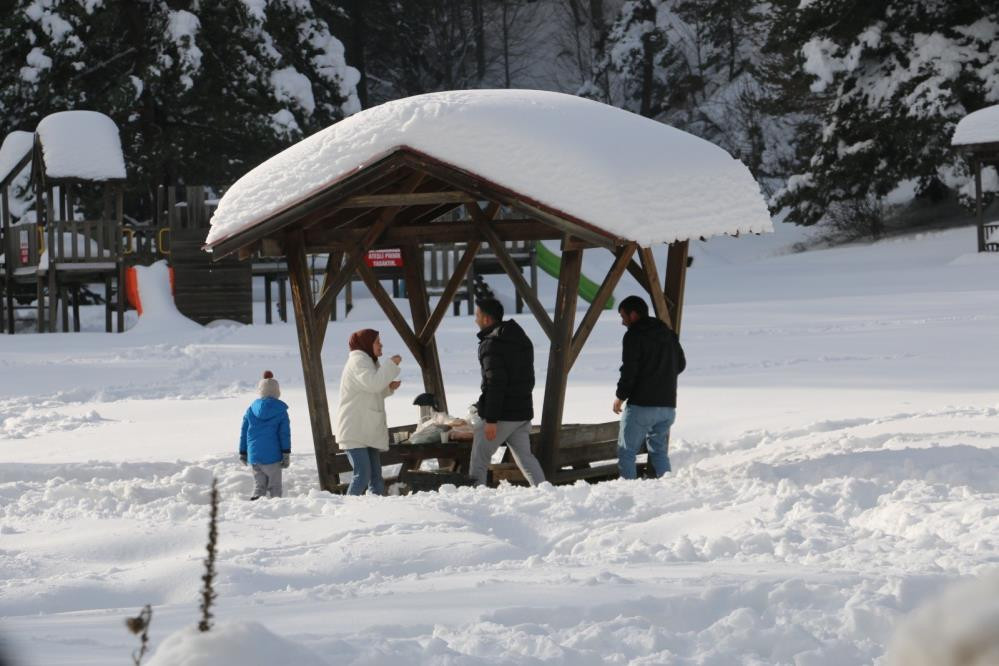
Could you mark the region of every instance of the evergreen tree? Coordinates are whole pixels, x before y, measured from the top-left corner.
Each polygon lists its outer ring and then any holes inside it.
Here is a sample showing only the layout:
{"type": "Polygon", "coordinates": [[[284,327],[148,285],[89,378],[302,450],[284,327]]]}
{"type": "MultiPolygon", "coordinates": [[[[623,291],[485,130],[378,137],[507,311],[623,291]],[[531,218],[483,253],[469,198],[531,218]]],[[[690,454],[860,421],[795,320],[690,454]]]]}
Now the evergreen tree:
{"type": "Polygon", "coordinates": [[[106,0],[100,3],[87,0],[12,0],[13,9],[0,17],[0,39],[5,53],[0,68],[0,114],[5,130],[34,128],[44,115],[66,109],[91,109],[108,114],[119,126],[131,183],[125,213],[148,217],[157,185],[184,184],[228,185],[253,166],[300,138],[359,109],[355,91],[358,72],[346,65],[342,46],[307,0],[272,0],[255,4],[231,0],[106,0]]]}
{"type": "Polygon", "coordinates": [[[821,100],[818,131],[799,142],[799,162],[804,167],[790,178],[777,203],[787,209],[791,220],[806,225],[841,214],[842,209],[876,216],[885,197],[898,189],[914,191],[916,195],[937,199],[968,185],[969,175],[965,163],[948,145],[956,122],[967,113],[999,100],[999,77],[995,65],[999,27],[999,9],[994,4],[960,0],[893,0],[877,3],[854,0],[824,0],[808,3],[788,2],[781,12],[779,38],[797,47],[800,66],[811,78],[811,92],[821,100]]]}

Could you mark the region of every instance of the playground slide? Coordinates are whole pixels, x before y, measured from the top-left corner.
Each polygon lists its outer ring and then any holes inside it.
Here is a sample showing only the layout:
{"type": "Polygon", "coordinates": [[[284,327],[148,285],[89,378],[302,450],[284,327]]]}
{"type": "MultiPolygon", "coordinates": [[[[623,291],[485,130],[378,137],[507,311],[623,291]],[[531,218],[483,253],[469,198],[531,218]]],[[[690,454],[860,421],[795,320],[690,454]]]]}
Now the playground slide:
{"type": "Polygon", "coordinates": [[[165,261],[159,261],[147,267],[141,266],[129,268],[126,277],[126,290],[128,298],[140,315],[140,326],[173,327],[193,327],[198,325],[183,316],[176,308],[173,297],[173,276],[165,261]]]}
{"type": "MultiPolygon", "coordinates": [[[[536,249],[538,266],[544,271],[555,278],[559,276],[561,264],[560,256],[547,249],[542,242],[536,242],[536,249]]],[[[595,297],[599,288],[599,284],[591,280],[584,275],[580,277],[580,282],[578,290],[580,296],[586,301],[591,303],[595,297]]],[[[605,305],[603,309],[613,309],[614,305],[614,298],[612,294],[605,305]]]]}

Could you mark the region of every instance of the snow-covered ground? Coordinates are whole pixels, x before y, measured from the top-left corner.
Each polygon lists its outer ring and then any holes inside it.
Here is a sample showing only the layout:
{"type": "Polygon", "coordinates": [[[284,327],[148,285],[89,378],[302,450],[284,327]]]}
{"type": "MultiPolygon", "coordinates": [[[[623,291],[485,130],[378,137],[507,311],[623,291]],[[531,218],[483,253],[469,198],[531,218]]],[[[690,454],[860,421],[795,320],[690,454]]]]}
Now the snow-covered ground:
{"type": "MultiPolygon", "coordinates": [[[[780,225],[778,235],[695,243],[682,336],[688,358],[672,445],[675,474],[663,480],[555,487],[446,490],[403,497],[338,497],[317,492],[294,325],[192,328],[150,313],[124,336],[99,333],[0,336],[0,631],[25,665],[125,663],[136,644],[122,620],[152,603],[151,643],[177,654],[198,637],[168,635],[195,624],[207,525],[207,489],[214,474],[222,490],[217,620],[235,645],[275,647],[241,622],[255,622],[328,664],[846,664],[878,662],[901,618],[953,581],[999,569],[999,256],[977,256],[972,228],[870,245],[774,256],[797,235],[780,225]],[[239,421],[262,369],[273,369],[291,406],[294,456],[282,500],[245,502],[252,480],[235,456],[239,421]]],[[[622,329],[613,312],[604,315],[570,377],[566,421],[610,421],[622,329]]],[[[438,340],[453,412],[475,399],[478,381],[472,319],[447,317],[438,340]]],[[[369,325],[381,329],[388,354],[405,349],[371,302],[362,298],[349,320],[331,324],[324,357],[327,383],[336,388],[350,331],[369,325]]],[[[390,423],[413,422],[420,372],[407,358],[400,393],[388,402],[390,423]]],[[[611,261],[594,250],[583,271],[598,280],[611,261]]],[[[529,314],[517,318],[538,340],[542,335],[529,314]]],[[[543,276],[542,295],[551,303],[555,284],[543,276]]],[[[539,347],[536,363],[543,378],[547,350],[539,347]]],[[[617,297],[637,290],[625,281],[617,297]]]]}

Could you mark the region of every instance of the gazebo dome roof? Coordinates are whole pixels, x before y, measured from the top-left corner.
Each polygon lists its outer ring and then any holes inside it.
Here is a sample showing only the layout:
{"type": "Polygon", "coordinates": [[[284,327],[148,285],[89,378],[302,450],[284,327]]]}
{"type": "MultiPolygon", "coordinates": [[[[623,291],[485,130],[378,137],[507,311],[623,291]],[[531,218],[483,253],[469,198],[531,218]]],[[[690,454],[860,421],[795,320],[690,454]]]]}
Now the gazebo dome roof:
{"type": "Polygon", "coordinates": [[[550,210],[585,222],[611,236],[645,245],[723,234],[772,231],[771,219],[759,187],[745,165],[714,144],[677,129],[605,104],[561,93],[526,90],[470,90],[426,94],[389,102],[353,115],[297,143],[248,172],[224,194],[213,217],[207,243],[212,245],[249,229],[400,149],[410,149],[521,195],[550,210]]]}

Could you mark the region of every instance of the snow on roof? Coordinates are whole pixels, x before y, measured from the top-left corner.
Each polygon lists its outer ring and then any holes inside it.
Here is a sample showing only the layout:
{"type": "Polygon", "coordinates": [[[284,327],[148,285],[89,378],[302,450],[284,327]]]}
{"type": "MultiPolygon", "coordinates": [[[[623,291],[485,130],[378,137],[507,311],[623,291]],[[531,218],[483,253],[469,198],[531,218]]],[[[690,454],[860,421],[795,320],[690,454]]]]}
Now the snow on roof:
{"type": "Polygon", "coordinates": [[[968,114],[957,123],[950,145],[955,146],[982,143],[999,142],[999,105],[993,105],[968,114]]]}
{"type": "Polygon", "coordinates": [[[208,245],[247,229],[403,146],[412,148],[615,234],[645,245],[727,233],[772,231],[771,219],[759,187],[745,165],[714,144],[664,124],[594,101],[560,93],[525,90],[479,90],[432,93],[389,102],[353,115],[301,141],[248,172],[225,193],[212,219],[208,245]]]}
{"type": "Polygon", "coordinates": [[[95,111],[60,111],[45,117],[36,127],[42,146],[47,176],[51,178],[75,178],[94,181],[126,179],[126,170],[117,125],[107,116],[95,111]]]}
{"type": "Polygon", "coordinates": [[[24,131],[13,131],[6,136],[0,148],[0,181],[4,180],[10,173],[21,159],[32,149],[33,143],[33,133],[24,131]]]}

